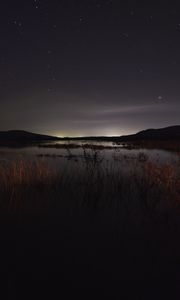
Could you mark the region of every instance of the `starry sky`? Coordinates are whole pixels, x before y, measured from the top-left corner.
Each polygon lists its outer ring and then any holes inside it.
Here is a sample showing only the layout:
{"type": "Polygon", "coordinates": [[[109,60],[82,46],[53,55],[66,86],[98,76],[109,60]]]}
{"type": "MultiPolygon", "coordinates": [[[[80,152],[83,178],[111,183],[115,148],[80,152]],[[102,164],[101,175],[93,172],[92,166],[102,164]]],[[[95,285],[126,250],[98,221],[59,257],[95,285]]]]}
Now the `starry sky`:
{"type": "Polygon", "coordinates": [[[116,135],[133,133],[146,128],[156,128],[180,124],[180,6],[179,1],[153,1],[83,0],[1,0],[0,7],[0,130],[20,129],[61,136],[116,135]]]}

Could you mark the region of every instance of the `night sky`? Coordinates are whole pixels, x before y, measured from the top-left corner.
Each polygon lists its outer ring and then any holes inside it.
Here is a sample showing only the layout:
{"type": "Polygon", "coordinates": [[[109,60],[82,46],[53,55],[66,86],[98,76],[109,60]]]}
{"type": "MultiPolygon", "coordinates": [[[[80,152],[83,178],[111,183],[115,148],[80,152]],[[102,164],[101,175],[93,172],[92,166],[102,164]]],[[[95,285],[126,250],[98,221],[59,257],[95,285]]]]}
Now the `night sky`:
{"type": "Polygon", "coordinates": [[[61,136],[114,135],[133,133],[142,129],[163,127],[180,124],[180,1],[165,1],[161,3],[157,1],[83,0],[40,0],[1,0],[0,5],[0,130],[20,129],[61,136]]]}

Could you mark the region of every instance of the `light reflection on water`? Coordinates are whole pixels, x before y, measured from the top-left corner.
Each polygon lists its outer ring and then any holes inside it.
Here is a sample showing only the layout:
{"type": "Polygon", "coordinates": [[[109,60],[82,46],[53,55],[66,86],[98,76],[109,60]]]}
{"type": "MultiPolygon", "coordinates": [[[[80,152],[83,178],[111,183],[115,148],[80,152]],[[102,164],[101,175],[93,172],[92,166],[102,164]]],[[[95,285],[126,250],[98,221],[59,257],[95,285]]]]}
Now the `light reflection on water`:
{"type": "MultiPolygon", "coordinates": [[[[83,149],[81,148],[66,149],[62,148],[46,148],[35,146],[20,148],[0,148],[0,163],[6,163],[10,162],[15,159],[32,160],[42,159],[52,166],[54,168],[62,168],[67,167],[71,169],[75,169],[83,167],[88,163],[93,163],[95,152],[95,150],[89,149],[85,149],[85,154],[83,149]],[[87,157],[85,158],[84,153],[87,157]]],[[[103,168],[112,168],[112,164],[115,168],[120,167],[125,170],[130,168],[131,169],[138,163],[142,163],[147,160],[160,164],[177,164],[179,161],[179,156],[175,153],[164,150],[140,149],[132,149],[130,150],[125,148],[121,145],[119,145],[118,148],[106,149],[101,150],[97,150],[97,158],[96,165],[99,164],[103,168]]],[[[113,142],[99,142],[89,141],[68,141],[67,144],[71,143],[80,145],[85,144],[98,145],[102,145],[105,147],[113,147],[113,142]]],[[[65,144],[61,140],[58,144],[65,144]]],[[[52,142],[56,144],[58,142],[52,142]]]]}

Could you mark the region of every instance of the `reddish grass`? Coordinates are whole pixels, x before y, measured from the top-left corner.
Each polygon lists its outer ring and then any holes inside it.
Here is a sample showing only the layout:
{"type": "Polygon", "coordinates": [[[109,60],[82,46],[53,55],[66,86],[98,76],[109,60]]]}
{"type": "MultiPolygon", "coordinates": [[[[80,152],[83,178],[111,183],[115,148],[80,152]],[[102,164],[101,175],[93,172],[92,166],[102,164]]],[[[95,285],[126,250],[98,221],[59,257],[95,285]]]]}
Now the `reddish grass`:
{"type": "Polygon", "coordinates": [[[151,215],[161,206],[168,207],[180,207],[180,173],[179,166],[168,164],[161,165],[157,163],[149,162],[141,154],[141,160],[137,160],[137,164],[133,165],[131,161],[133,171],[126,174],[124,174],[120,167],[115,170],[113,163],[109,169],[101,168],[93,161],[90,169],[89,162],[84,162],[85,166],[82,172],[70,173],[65,173],[63,169],[55,170],[47,164],[46,160],[41,159],[33,161],[21,160],[13,161],[7,165],[0,163],[0,200],[1,210],[5,209],[18,211],[25,208],[35,210],[44,206],[48,206],[53,204],[57,205],[64,204],[70,207],[91,207],[101,209],[113,210],[117,215],[119,211],[125,210],[129,215],[131,211],[138,210],[143,212],[146,211],[151,215]]]}

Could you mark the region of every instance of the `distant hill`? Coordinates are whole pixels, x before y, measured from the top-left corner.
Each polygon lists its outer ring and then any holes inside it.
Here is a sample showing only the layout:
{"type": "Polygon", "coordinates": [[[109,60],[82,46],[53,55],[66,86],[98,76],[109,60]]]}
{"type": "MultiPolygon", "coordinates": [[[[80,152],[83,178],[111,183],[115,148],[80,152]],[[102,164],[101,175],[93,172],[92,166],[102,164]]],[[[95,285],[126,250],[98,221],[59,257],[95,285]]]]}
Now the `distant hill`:
{"type": "Polygon", "coordinates": [[[56,140],[59,138],[55,137],[46,135],[37,134],[25,131],[17,130],[13,130],[9,131],[0,131],[0,143],[7,142],[7,143],[16,142],[16,143],[21,142],[35,142],[56,140]]]}
{"type": "Polygon", "coordinates": [[[68,139],[79,140],[84,140],[91,141],[89,140],[96,141],[107,141],[122,142],[135,141],[133,142],[140,141],[155,141],[153,140],[162,141],[168,141],[172,140],[176,141],[180,141],[180,125],[176,125],[178,126],[174,126],[158,129],[149,129],[141,131],[135,134],[128,135],[122,136],[93,136],[83,137],[64,138],[64,140],[68,139]]]}
{"type": "Polygon", "coordinates": [[[105,136],[97,137],[96,136],[76,138],[60,138],[52,136],[32,133],[30,132],[19,130],[4,131],[0,131],[0,144],[12,144],[16,143],[18,144],[22,143],[23,144],[27,144],[35,142],[51,141],[62,140],[68,140],[72,139],[76,140],[80,140],[105,141],[131,142],[148,141],[179,141],[180,143],[180,125],[176,125],[178,126],[174,126],[158,129],[149,129],[138,132],[139,133],[123,136],[109,137],[105,136]]]}
{"type": "Polygon", "coordinates": [[[135,134],[125,136],[121,136],[120,139],[120,141],[140,141],[145,140],[143,141],[154,140],[162,141],[165,140],[173,140],[180,141],[180,125],[176,125],[178,126],[172,126],[164,128],[158,129],[149,129],[141,131],[135,134]]]}

